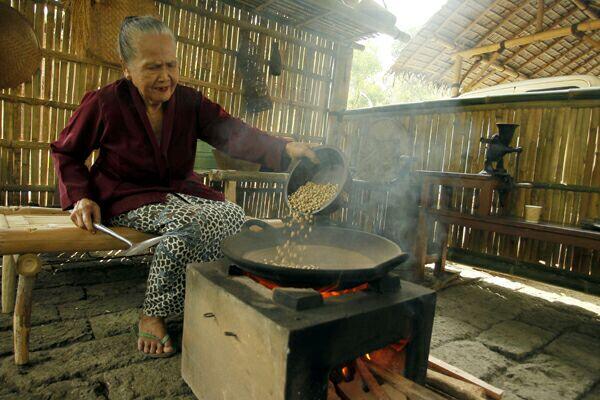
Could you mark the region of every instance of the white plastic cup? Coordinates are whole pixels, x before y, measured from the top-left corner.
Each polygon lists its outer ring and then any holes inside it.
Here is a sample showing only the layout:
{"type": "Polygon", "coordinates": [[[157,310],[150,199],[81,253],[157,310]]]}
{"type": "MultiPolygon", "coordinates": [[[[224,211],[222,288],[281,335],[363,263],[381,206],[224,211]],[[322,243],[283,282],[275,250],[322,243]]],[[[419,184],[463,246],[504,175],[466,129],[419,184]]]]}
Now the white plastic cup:
{"type": "Polygon", "coordinates": [[[530,205],[525,205],[525,220],[528,222],[533,222],[535,223],[539,222],[542,210],[542,206],[530,205]]]}

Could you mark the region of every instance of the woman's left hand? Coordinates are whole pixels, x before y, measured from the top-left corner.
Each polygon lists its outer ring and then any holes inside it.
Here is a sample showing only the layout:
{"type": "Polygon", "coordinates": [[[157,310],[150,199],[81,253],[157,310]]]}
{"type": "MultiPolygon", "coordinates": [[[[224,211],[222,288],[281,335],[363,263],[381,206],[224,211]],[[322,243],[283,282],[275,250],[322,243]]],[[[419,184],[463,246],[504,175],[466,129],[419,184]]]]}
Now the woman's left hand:
{"type": "Polygon", "coordinates": [[[317,164],[319,163],[319,159],[315,153],[308,144],[299,142],[290,142],[286,144],[285,150],[288,155],[293,159],[297,159],[303,157],[307,158],[314,163],[317,164]]]}

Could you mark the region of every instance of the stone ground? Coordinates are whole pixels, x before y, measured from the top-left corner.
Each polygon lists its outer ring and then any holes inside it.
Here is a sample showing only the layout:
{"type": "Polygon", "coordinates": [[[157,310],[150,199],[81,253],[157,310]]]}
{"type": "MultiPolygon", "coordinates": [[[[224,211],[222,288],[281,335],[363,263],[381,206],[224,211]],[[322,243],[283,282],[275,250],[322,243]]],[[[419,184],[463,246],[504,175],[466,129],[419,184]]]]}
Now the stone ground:
{"type": "MultiPolygon", "coordinates": [[[[98,263],[85,268],[67,267],[56,272],[42,271],[34,294],[33,325],[31,333],[31,366],[19,369],[13,365],[12,349],[11,317],[0,313],[0,399],[194,399],[193,395],[180,376],[180,356],[162,360],[147,360],[135,350],[135,337],[132,331],[143,296],[147,268],[142,265],[110,263],[98,263]]],[[[474,283],[447,288],[439,293],[432,344],[432,355],[506,390],[506,400],[537,400],[600,399],[600,321],[596,315],[579,308],[560,305],[485,283],[474,283]]],[[[181,333],[181,319],[168,322],[172,333],[181,333]]]]}

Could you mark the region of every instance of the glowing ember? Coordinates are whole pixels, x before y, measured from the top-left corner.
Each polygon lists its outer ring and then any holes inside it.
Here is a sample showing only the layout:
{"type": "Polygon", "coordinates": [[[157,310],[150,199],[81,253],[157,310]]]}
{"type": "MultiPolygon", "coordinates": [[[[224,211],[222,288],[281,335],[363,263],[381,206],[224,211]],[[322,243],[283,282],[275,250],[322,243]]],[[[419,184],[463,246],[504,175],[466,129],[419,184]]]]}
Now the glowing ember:
{"type": "MultiPolygon", "coordinates": [[[[368,288],[368,284],[364,283],[353,288],[340,290],[335,290],[335,287],[330,286],[321,288],[314,288],[319,292],[320,292],[323,298],[327,298],[341,295],[363,291],[368,288]]],[[[267,288],[272,290],[278,287],[282,286],[272,281],[259,277],[245,271],[244,274],[256,282],[267,288]]]]}

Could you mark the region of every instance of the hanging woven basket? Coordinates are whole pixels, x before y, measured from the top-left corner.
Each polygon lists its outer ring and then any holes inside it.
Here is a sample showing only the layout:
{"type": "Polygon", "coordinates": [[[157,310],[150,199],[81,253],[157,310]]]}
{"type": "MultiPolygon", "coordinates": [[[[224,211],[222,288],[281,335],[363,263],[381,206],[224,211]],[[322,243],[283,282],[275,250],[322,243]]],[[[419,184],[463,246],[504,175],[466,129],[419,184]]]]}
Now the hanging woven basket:
{"type": "Polygon", "coordinates": [[[39,43],[36,35],[31,25],[26,18],[15,9],[5,4],[0,3],[0,88],[12,88],[30,79],[40,66],[42,55],[39,43]]]}
{"type": "Polygon", "coordinates": [[[117,51],[118,35],[122,21],[128,16],[137,16],[150,15],[160,18],[158,11],[153,0],[70,0],[67,6],[73,17],[73,29],[74,47],[77,54],[88,56],[111,63],[120,63],[120,58],[117,51]]]}

